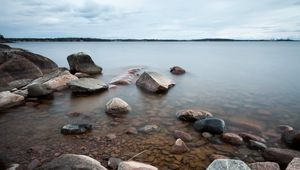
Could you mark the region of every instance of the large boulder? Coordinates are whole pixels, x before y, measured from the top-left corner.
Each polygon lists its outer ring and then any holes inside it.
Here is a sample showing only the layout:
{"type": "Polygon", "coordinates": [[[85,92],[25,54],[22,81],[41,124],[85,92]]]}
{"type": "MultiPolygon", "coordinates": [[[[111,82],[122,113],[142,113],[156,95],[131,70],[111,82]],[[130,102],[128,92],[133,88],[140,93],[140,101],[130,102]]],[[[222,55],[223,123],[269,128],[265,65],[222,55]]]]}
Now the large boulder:
{"type": "Polygon", "coordinates": [[[123,100],[120,98],[114,97],[116,98],[111,99],[106,105],[105,112],[111,114],[126,113],[130,111],[131,109],[131,108],[128,103],[123,100]]]}
{"type": "Polygon", "coordinates": [[[36,169],[39,170],[77,170],[81,169],[88,170],[107,170],[106,168],[101,165],[101,163],[94,159],[90,157],[84,155],[68,154],[64,154],[57,158],[56,158],[50,162],[47,163],[36,169]]]}
{"type": "Polygon", "coordinates": [[[196,130],[202,132],[208,132],[214,134],[222,134],[225,128],[225,124],[224,120],[216,118],[208,118],[200,120],[199,120],[194,123],[194,125],[193,125],[196,130]]]}
{"type": "Polygon", "coordinates": [[[7,47],[8,48],[0,48],[0,79],[1,79],[8,83],[15,80],[24,79],[35,79],[44,75],[52,71],[57,68],[57,65],[51,60],[50,59],[40,55],[32,53],[28,51],[20,49],[7,47]]]}
{"type": "Polygon", "coordinates": [[[179,138],[186,142],[190,142],[194,139],[193,138],[190,134],[179,130],[175,130],[174,132],[174,136],[177,140],[179,138]]]}
{"type": "Polygon", "coordinates": [[[203,110],[183,109],[185,110],[180,110],[176,112],[176,117],[180,120],[193,122],[198,120],[208,118],[206,117],[211,117],[213,116],[210,112],[203,110]]]}
{"type": "Polygon", "coordinates": [[[161,75],[161,74],[154,72],[144,72],[139,78],[136,82],[136,85],[142,89],[147,91],[155,93],[166,92],[172,87],[176,84],[170,79],[161,75]]]}
{"type": "Polygon", "coordinates": [[[41,97],[49,95],[53,93],[53,90],[48,87],[47,85],[41,84],[33,84],[29,86],[28,87],[28,96],[31,97],[41,97]]]}
{"type": "Polygon", "coordinates": [[[92,93],[106,90],[108,89],[108,85],[104,83],[100,80],[91,78],[80,78],[82,79],[74,80],[70,81],[68,84],[73,93],[92,93]]]}
{"type": "Polygon", "coordinates": [[[70,81],[74,80],[78,80],[78,78],[74,75],[73,75],[68,71],[66,70],[61,73],[61,74],[56,77],[49,80],[44,83],[46,85],[51,89],[54,90],[60,90],[64,89],[68,87],[67,85],[70,81]]]}
{"type": "Polygon", "coordinates": [[[216,159],[218,160],[214,160],[209,166],[206,170],[251,170],[248,166],[247,164],[240,160],[226,159],[216,159]]]}
{"type": "Polygon", "coordinates": [[[264,150],[263,155],[263,156],[266,160],[278,163],[281,167],[285,167],[296,157],[300,157],[300,152],[293,150],[288,149],[274,148],[271,147],[264,150]]]}
{"type": "Polygon", "coordinates": [[[101,67],[96,65],[93,61],[89,55],[82,52],[80,52],[68,56],[67,59],[70,67],[70,71],[73,73],[79,72],[83,73],[92,74],[100,74],[102,73],[102,69],[101,67]]]}
{"type": "Polygon", "coordinates": [[[120,163],[118,169],[119,170],[157,170],[159,169],[151,165],[139,162],[133,161],[124,161],[120,163]]]}
{"type": "Polygon", "coordinates": [[[3,91],[5,92],[0,92],[0,110],[3,109],[9,108],[15,106],[20,105],[24,103],[24,97],[20,95],[16,94],[14,94],[8,91],[3,91]]]}

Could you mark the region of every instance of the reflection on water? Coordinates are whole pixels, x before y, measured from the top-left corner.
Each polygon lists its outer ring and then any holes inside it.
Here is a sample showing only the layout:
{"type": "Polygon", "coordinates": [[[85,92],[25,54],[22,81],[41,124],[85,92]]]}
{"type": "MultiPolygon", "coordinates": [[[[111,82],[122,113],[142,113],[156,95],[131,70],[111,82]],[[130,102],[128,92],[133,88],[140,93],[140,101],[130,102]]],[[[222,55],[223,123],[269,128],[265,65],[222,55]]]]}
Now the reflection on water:
{"type": "Polygon", "coordinates": [[[227,131],[239,132],[244,131],[260,135],[267,139],[270,146],[277,145],[278,134],[275,130],[279,124],[288,124],[299,129],[300,95],[300,79],[296,77],[300,74],[300,43],[296,42],[178,42],[174,43],[148,42],[130,42],[78,43],[16,43],[11,46],[24,48],[49,57],[61,66],[67,66],[66,56],[74,52],[83,51],[89,53],[97,64],[104,68],[104,75],[97,77],[107,82],[130,67],[145,66],[147,70],[157,71],[173,79],[177,84],[167,94],[155,95],[145,93],[137,88],[134,84],[111,89],[106,92],[89,96],[74,96],[68,91],[56,92],[53,99],[43,99],[38,106],[23,106],[4,111],[0,115],[0,149],[13,159],[25,166],[35,157],[45,162],[62,153],[76,153],[85,154],[97,159],[105,165],[108,158],[113,156],[128,159],[140,152],[146,151],[134,160],[146,162],[164,169],[204,169],[209,163],[208,156],[212,154],[221,154],[240,158],[248,162],[262,159],[256,151],[251,151],[244,147],[236,148],[227,144],[220,146],[209,143],[198,133],[194,131],[191,124],[176,120],[175,114],[177,110],[188,108],[203,109],[210,111],[217,117],[223,118],[227,124],[227,131]],[[193,143],[205,142],[204,145],[191,147],[191,151],[181,155],[170,154],[171,147],[175,141],[172,134],[174,130],[182,130],[190,133],[194,137],[193,143]],[[112,117],[104,112],[105,102],[114,97],[120,97],[130,104],[133,112],[120,117],[112,117]],[[91,133],[78,136],[64,136],[60,134],[60,127],[68,123],[91,123],[94,127],[91,133]],[[127,135],[125,132],[128,127],[140,127],[149,124],[157,124],[162,130],[149,134],[127,135]],[[167,69],[174,65],[180,65],[188,71],[185,75],[179,76],[171,75],[167,69]],[[66,114],[74,111],[81,112],[80,117],[71,117],[66,114]],[[117,134],[117,138],[111,141],[104,136],[111,133],[117,134]],[[28,150],[32,147],[42,147],[46,149],[28,150]]]}

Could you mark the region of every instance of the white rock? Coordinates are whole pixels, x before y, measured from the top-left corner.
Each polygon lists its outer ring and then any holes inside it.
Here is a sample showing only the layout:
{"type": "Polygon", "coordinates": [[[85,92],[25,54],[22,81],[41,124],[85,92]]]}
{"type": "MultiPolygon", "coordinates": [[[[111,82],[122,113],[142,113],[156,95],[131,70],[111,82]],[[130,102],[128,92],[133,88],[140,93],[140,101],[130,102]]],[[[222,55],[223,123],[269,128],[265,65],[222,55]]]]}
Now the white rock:
{"type": "Polygon", "coordinates": [[[14,94],[8,91],[3,91],[5,92],[0,92],[0,109],[10,108],[11,107],[23,104],[24,102],[24,97],[20,95],[16,94],[14,94]]]}
{"type": "Polygon", "coordinates": [[[124,161],[120,163],[118,167],[118,170],[157,170],[159,169],[151,165],[139,162],[133,161],[124,161]]]}
{"type": "Polygon", "coordinates": [[[131,108],[128,103],[121,99],[122,98],[115,98],[111,99],[106,105],[106,110],[105,110],[106,112],[111,114],[120,113],[126,113],[130,111],[131,109],[131,108]]]}
{"type": "Polygon", "coordinates": [[[215,160],[211,163],[207,169],[208,170],[251,170],[246,163],[242,162],[244,161],[229,159],[219,159],[215,160]]]}

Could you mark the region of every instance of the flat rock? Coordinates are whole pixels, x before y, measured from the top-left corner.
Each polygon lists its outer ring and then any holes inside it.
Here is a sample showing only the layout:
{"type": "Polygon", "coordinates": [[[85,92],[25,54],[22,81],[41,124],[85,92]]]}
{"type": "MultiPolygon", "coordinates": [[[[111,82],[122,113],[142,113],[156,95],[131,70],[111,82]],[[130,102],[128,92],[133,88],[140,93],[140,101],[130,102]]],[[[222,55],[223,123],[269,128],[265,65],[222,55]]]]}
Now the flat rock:
{"type": "Polygon", "coordinates": [[[194,123],[194,125],[193,125],[196,130],[200,132],[208,132],[214,134],[222,134],[225,128],[225,123],[222,119],[214,118],[208,118],[200,120],[199,120],[194,123]]]}
{"type": "Polygon", "coordinates": [[[210,112],[202,110],[185,109],[184,110],[180,110],[176,112],[176,117],[180,120],[192,122],[199,120],[204,119],[208,117],[212,117],[213,116],[210,112]]]}
{"type": "Polygon", "coordinates": [[[170,79],[161,75],[161,74],[154,72],[144,72],[138,79],[136,82],[136,85],[142,89],[147,91],[155,93],[166,92],[172,87],[176,84],[170,79]]]}
{"type": "Polygon", "coordinates": [[[0,110],[3,109],[5,109],[20,105],[22,105],[24,103],[24,99],[25,99],[23,96],[9,92],[10,91],[3,91],[5,92],[0,92],[0,110]]]}
{"type": "Polygon", "coordinates": [[[142,127],[137,130],[144,133],[150,133],[151,132],[158,131],[161,129],[156,125],[146,125],[142,127]]]}
{"type": "Polygon", "coordinates": [[[79,72],[89,74],[100,74],[102,73],[102,69],[101,67],[96,65],[89,55],[82,52],[77,53],[73,54],[72,54],[67,57],[68,62],[70,67],[70,71],[73,73],[79,72]]]}
{"type": "Polygon", "coordinates": [[[244,141],[248,142],[250,140],[258,141],[259,142],[266,143],[266,140],[263,138],[259,136],[253,134],[242,132],[238,134],[244,139],[244,141]]]}
{"type": "Polygon", "coordinates": [[[157,170],[159,169],[151,165],[139,162],[133,161],[124,161],[120,163],[118,169],[119,170],[157,170]]]}
{"type": "Polygon", "coordinates": [[[249,166],[251,169],[252,170],[280,170],[280,168],[278,164],[274,162],[257,162],[249,164],[249,166]]]}
{"type": "Polygon", "coordinates": [[[116,98],[112,98],[110,101],[109,100],[106,104],[105,112],[108,113],[113,114],[117,114],[121,113],[119,114],[127,113],[131,111],[131,108],[128,103],[121,99],[122,98],[114,97],[116,98]]]}
{"type": "Polygon", "coordinates": [[[41,84],[35,84],[28,86],[28,97],[41,97],[49,95],[53,93],[53,89],[52,91],[47,85],[41,84]]]}
{"type": "Polygon", "coordinates": [[[263,150],[267,148],[267,147],[264,143],[252,140],[249,140],[248,147],[249,145],[249,148],[257,150],[263,150]]]}
{"type": "Polygon", "coordinates": [[[223,141],[230,144],[235,145],[242,145],[243,143],[243,138],[237,134],[233,133],[223,133],[222,136],[221,135],[223,141]]]}
{"type": "Polygon", "coordinates": [[[183,67],[176,66],[172,66],[174,67],[170,68],[170,72],[173,74],[178,75],[184,74],[186,72],[185,69],[181,68],[183,67]]]}
{"type": "Polygon", "coordinates": [[[176,140],[174,145],[172,146],[171,153],[176,154],[181,154],[189,151],[190,150],[184,142],[184,141],[179,138],[179,139],[176,140]]]}
{"type": "Polygon", "coordinates": [[[70,72],[66,70],[67,71],[65,71],[58,76],[52,79],[51,79],[44,83],[47,86],[51,89],[54,90],[58,91],[59,90],[65,89],[69,86],[66,85],[71,81],[74,80],[78,80],[78,78],[70,73],[70,72]]]}
{"type": "Polygon", "coordinates": [[[271,148],[264,149],[263,156],[266,160],[278,163],[280,166],[285,167],[296,157],[300,157],[300,152],[293,150],[288,149],[274,148],[271,147],[271,148]]]}
{"type": "Polygon", "coordinates": [[[102,166],[100,162],[90,157],[84,155],[68,154],[64,154],[56,158],[50,162],[47,163],[36,169],[39,170],[48,170],[52,169],[59,170],[71,170],[75,169],[80,170],[78,169],[93,170],[107,170],[106,168],[102,166]]]}
{"type": "Polygon", "coordinates": [[[229,159],[218,159],[216,160],[215,160],[210,164],[206,170],[251,170],[246,163],[242,162],[244,161],[229,159]]]}
{"type": "Polygon", "coordinates": [[[61,129],[61,133],[65,135],[69,135],[82,134],[91,130],[92,129],[92,125],[88,124],[66,124],[68,125],[64,125],[61,129]]]}
{"type": "Polygon", "coordinates": [[[177,140],[179,138],[186,142],[189,142],[193,140],[192,136],[188,133],[182,131],[176,130],[174,132],[174,136],[177,140]]]}
{"type": "Polygon", "coordinates": [[[104,83],[100,80],[91,78],[80,78],[82,79],[74,80],[70,81],[68,84],[73,93],[92,93],[106,90],[108,89],[108,85],[104,83]]]}
{"type": "Polygon", "coordinates": [[[288,168],[287,166],[286,170],[300,170],[300,158],[295,158],[288,164],[288,168]]]}

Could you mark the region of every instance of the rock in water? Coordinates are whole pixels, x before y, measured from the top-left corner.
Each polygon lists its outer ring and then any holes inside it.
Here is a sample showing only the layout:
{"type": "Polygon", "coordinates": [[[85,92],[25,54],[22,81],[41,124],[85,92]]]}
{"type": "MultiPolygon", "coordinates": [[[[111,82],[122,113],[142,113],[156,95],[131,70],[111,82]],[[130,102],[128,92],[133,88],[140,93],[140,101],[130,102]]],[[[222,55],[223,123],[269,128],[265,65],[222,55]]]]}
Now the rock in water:
{"type": "Polygon", "coordinates": [[[71,170],[75,169],[80,170],[78,169],[93,170],[107,170],[106,168],[101,165],[101,163],[94,159],[90,157],[84,155],[68,154],[64,154],[57,158],[56,158],[50,162],[47,163],[36,169],[39,170],[51,170],[49,169],[56,170],[71,170]]]}
{"type": "Polygon", "coordinates": [[[172,66],[174,67],[170,68],[170,72],[173,74],[178,75],[184,74],[186,72],[185,69],[182,68],[178,66],[172,66]]]}
{"type": "Polygon", "coordinates": [[[35,84],[28,86],[28,96],[31,97],[41,97],[49,95],[53,93],[53,92],[47,85],[41,84],[35,84]]]}
{"type": "Polygon", "coordinates": [[[17,88],[18,89],[23,87],[31,83],[32,81],[32,79],[21,79],[19,80],[15,80],[9,83],[8,85],[13,88],[17,88]]]}
{"type": "Polygon", "coordinates": [[[5,92],[0,92],[0,110],[12,107],[23,104],[24,102],[24,97],[20,95],[16,94],[14,94],[8,91],[3,91],[5,92]]]}
{"type": "Polygon", "coordinates": [[[108,163],[108,167],[112,170],[117,170],[119,165],[122,161],[122,160],[118,158],[112,158],[114,157],[110,158],[109,157],[108,163]]]}
{"type": "Polygon", "coordinates": [[[81,78],[81,79],[69,81],[68,85],[71,89],[73,93],[91,93],[96,92],[103,91],[108,89],[108,85],[104,83],[100,80],[91,78],[81,78]]]}
{"type": "Polygon", "coordinates": [[[136,83],[137,86],[147,91],[155,93],[166,92],[170,89],[169,88],[173,87],[176,84],[170,79],[165,77],[158,73],[154,72],[144,72],[139,78],[136,83]]]}
{"type": "Polygon", "coordinates": [[[116,97],[116,98],[111,99],[106,105],[106,107],[105,112],[108,113],[112,114],[125,113],[129,112],[131,109],[131,108],[128,103],[127,103],[123,100],[119,98],[116,97]]]}
{"type": "Polygon", "coordinates": [[[60,90],[64,89],[68,87],[67,84],[68,83],[73,80],[78,80],[78,78],[70,73],[68,70],[63,71],[59,76],[58,76],[52,79],[51,79],[44,83],[46,85],[51,89],[54,90],[60,90]]]}
{"type": "Polygon", "coordinates": [[[134,161],[124,161],[120,163],[118,169],[119,170],[157,170],[159,169],[155,167],[148,164],[143,163],[134,161]]]}
{"type": "Polygon", "coordinates": [[[223,133],[221,137],[222,137],[223,141],[229,143],[233,145],[242,145],[243,143],[243,138],[240,136],[234,133],[223,133]]]}
{"type": "Polygon", "coordinates": [[[278,164],[274,162],[257,162],[249,164],[249,166],[251,169],[252,170],[280,170],[280,168],[278,164]]]}
{"type": "Polygon", "coordinates": [[[89,74],[100,74],[102,73],[102,69],[101,67],[96,65],[93,61],[89,55],[82,52],[81,52],[70,55],[70,56],[67,57],[67,59],[70,67],[70,71],[73,73],[79,72],[89,74]]]}
{"type": "Polygon", "coordinates": [[[178,138],[182,139],[182,140],[187,142],[191,142],[193,138],[192,137],[191,135],[185,132],[177,130],[175,130],[174,132],[174,136],[177,140],[178,138]]]}
{"type": "Polygon", "coordinates": [[[158,131],[161,129],[156,125],[146,125],[142,127],[137,130],[144,133],[149,133],[154,131],[158,131]]]}
{"type": "Polygon", "coordinates": [[[286,170],[300,170],[300,158],[295,158],[288,164],[288,168],[287,166],[286,170]]]}
{"type": "Polygon", "coordinates": [[[190,151],[189,150],[189,149],[184,142],[185,141],[182,141],[179,137],[179,140],[178,138],[173,146],[172,145],[171,153],[178,154],[182,154],[182,153],[190,151]]]}
{"type": "Polygon", "coordinates": [[[61,133],[65,135],[69,135],[82,134],[86,132],[91,130],[92,129],[92,125],[88,124],[66,124],[68,125],[64,125],[61,129],[61,133]]]}
{"type": "Polygon", "coordinates": [[[257,141],[262,143],[266,143],[266,140],[263,138],[256,135],[255,135],[248,133],[242,132],[238,134],[243,138],[244,141],[249,142],[247,141],[252,140],[257,141]]]}
{"type": "Polygon", "coordinates": [[[198,120],[208,118],[206,117],[211,117],[213,116],[210,112],[202,110],[197,110],[187,109],[183,109],[185,110],[180,110],[176,112],[176,117],[180,120],[193,122],[198,120]]]}
{"type": "Polygon", "coordinates": [[[300,132],[295,130],[289,130],[291,131],[287,131],[283,132],[282,137],[281,137],[283,142],[290,147],[294,149],[300,150],[300,132]]]}
{"type": "Polygon", "coordinates": [[[263,143],[257,141],[251,140],[249,140],[249,145],[248,143],[249,148],[259,150],[263,150],[267,148],[267,146],[263,143]]]}
{"type": "Polygon", "coordinates": [[[271,148],[264,149],[263,156],[266,160],[278,163],[280,166],[285,167],[296,157],[300,157],[300,152],[293,150],[288,149],[274,148],[271,147],[271,148]]]}
{"type": "Polygon", "coordinates": [[[214,160],[209,166],[206,170],[251,170],[246,163],[242,162],[244,161],[229,159],[216,159],[218,160],[214,160]]]}
{"type": "Polygon", "coordinates": [[[225,128],[225,123],[222,119],[214,118],[207,118],[205,119],[199,120],[194,123],[194,127],[197,131],[204,132],[209,132],[213,134],[222,134],[225,128]]]}

